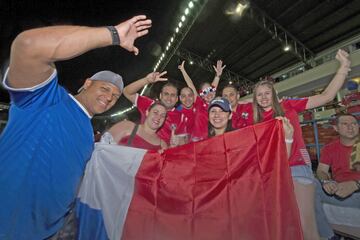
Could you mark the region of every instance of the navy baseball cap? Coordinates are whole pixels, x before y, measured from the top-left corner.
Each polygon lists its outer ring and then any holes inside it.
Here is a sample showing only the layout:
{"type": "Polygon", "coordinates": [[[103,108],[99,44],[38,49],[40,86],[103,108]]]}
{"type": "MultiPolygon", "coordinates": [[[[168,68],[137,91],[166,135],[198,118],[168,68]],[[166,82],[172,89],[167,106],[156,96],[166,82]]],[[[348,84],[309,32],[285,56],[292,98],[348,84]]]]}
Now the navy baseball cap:
{"type": "Polygon", "coordinates": [[[208,109],[209,111],[212,107],[216,106],[220,107],[223,111],[227,112],[231,112],[231,110],[232,112],[230,103],[226,98],[220,97],[218,97],[214,99],[210,102],[208,109]]]}

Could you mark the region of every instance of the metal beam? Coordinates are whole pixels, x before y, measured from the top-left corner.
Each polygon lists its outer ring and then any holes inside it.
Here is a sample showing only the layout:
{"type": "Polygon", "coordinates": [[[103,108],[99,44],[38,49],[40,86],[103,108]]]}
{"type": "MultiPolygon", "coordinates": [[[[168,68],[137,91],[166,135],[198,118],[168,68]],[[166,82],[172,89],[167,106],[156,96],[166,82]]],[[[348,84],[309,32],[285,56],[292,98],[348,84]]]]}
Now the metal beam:
{"type": "Polygon", "coordinates": [[[251,19],[252,19],[256,22],[258,26],[265,30],[267,33],[271,35],[274,40],[276,40],[283,45],[287,44],[291,46],[291,50],[289,52],[295,55],[299,60],[303,62],[310,67],[312,67],[314,62],[313,60],[315,56],[314,52],[309,49],[306,45],[299,40],[292,34],[273,19],[269,16],[252,2],[248,12],[247,12],[251,19]]]}

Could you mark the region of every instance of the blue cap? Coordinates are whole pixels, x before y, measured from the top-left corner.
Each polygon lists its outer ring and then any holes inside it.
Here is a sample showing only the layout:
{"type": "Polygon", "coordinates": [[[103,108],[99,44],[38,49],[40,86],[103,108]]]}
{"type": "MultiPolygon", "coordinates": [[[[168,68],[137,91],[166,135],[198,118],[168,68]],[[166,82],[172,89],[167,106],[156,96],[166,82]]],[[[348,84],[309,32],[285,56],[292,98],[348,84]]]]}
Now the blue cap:
{"type": "Polygon", "coordinates": [[[216,106],[220,107],[223,111],[227,112],[231,112],[231,110],[232,112],[230,103],[226,98],[220,97],[218,97],[214,99],[210,102],[208,109],[209,111],[212,107],[216,106]]]}

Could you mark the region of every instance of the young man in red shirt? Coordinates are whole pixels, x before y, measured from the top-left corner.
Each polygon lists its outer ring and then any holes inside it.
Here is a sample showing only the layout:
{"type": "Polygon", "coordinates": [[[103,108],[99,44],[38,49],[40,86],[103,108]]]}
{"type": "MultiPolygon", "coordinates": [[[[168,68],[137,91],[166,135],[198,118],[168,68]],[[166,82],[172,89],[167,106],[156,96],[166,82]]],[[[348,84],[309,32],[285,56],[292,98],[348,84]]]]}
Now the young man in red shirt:
{"type": "Polygon", "coordinates": [[[252,124],[252,105],[247,103],[251,103],[249,102],[240,102],[239,100],[240,96],[239,92],[235,86],[230,84],[224,87],[222,91],[222,97],[226,98],[230,103],[231,104],[232,114],[232,127],[233,129],[237,129],[245,127],[252,124]]]}
{"type": "Polygon", "coordinates": [[[187,122],[187,132],[191,134],[193,131],[194,124],[196,111],[196,108],[194,107],[195,95],[192,89],[188,87],[183,87],[180,91],[180,97],[179,95],[180,102],[181,104],[175,109],[186,116],[185,117],[187,122]]]}

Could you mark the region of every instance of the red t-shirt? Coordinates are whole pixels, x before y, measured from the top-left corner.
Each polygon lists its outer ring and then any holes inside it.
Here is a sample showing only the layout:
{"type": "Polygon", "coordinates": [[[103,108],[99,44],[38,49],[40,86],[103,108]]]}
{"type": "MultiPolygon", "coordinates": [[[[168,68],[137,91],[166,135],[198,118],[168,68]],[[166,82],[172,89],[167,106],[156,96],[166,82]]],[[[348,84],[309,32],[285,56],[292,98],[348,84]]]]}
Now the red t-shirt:
{"type": "Polygon", "coordinates": [[[190,134],[192,133],[195,119],[195,110],[194,105],[190,108],[185,108],[181,105],[179,105],[176,110],[178,111],[185,116],[186,128],[185,132],[189,133],[190,134]]]}
{"type": "MultiPolygon", "coordinates": [[[[299,113],[303,111],[306,110],[306,106],[308,98],[293,99],[289,98],[291,99],[286,99],[281,102],[281,105],[285,113],[285,117],[287,117],[294,128],[294,135],[293,137],[294,141],[292,145],[290,158],[289,161],[289,165],[292,166],[309,164],[310,166],[311,162],[310,157],[308,153],[302,136],[302,132],[298,116],[298,112],[299,113]]],[[[238,114],[242,115],[244,114],[248,115],[246,121],[241,122],[242,127],[246,125],[253,125],[253,118],[252,103],[248,104],[240,104],[246,106],[242,106],[242,110],[238,114]]],[[[272,119],[274,111],[271,108],[271,110],[263,112],[263,122],[272,119]]]]}
{"type": "Polygon", "coordinates": [[[253,111],[251,102],[250,104],[238,104],[235,110],[235,111],[232,112],[232,128],[235,129],[239,129],[247,126],[252,125],[253,121],[252,117],[253,115],[252,113],[253,111]]]}
{"type": "Polygon", "coordinates": [[[353,180],[360,180],[360,171],[350,170],[350,157],[352,150],[352,146],[346,146],[340,143],[340,139],[338,139],[324,146],[321,152],[320,162],[330,166],[331,167],[333,179],[338,182],[341,182],[353,180]]]}
{"type": "MultiPolygon", "coordinates": [[[[189,133],[187,132],[186,131],[186,125],[187,121],[185,115],[181,113],[174,108],[172,109],[167,111],[167,116],[165,121],[162,127],[158,130],[157,135],[162,139],[168,144],[169,144],[171,135],[171,126],[173,123],[176,127],[175,134],[180,134],[189,133]]],[[[137,107],[141,115],[141,122],[142,124],[145,120],[146,116],[146,111],[155,101],[145,96],[143,96],[137,95],[135,102],[135,104],[137,107]]]]}
{"type": "Polygon", "coordinates": [[[197,141],[205,139],[209,138],[208,137],[208,104],[201,99],[201,97],[197,96],[195,101],[194,104],[194,122],[193,129],[191,135],[192,142],[193,141],[197,141]]]}

